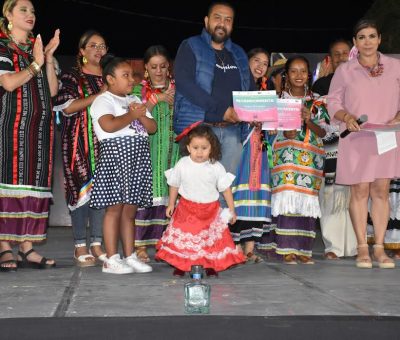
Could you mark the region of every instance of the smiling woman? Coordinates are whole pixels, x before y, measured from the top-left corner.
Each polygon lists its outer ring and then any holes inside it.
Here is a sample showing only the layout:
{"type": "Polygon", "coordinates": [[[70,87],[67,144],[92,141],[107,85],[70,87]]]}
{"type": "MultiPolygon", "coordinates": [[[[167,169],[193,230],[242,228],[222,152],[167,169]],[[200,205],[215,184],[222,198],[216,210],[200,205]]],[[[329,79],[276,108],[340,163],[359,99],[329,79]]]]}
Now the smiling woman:
{"type": "Polygon", "coordinates": [[[90,115],[90,109],[94,99],[106,90],[107,86],[103,84],[102,73],[100,62],[101,57],[106,53],[107,49],[103,36],[98,32],[92,30],[84,32],[79,41],[77,56],[77,64],[68,72],[63,75],[61,79],[62,87],[56,99],[55,112],[62,112],[61,119],[61,127],[62,155],[64,175],[64,182],[67,204],[70,211],[75,248],[73,257],[76,264],[81,267],[95,266],[96,257],[103,262],[105,257],[101,248],[102,238],[102,222],[104,210],[89,209],[89,201],[92,188],[92,182],[96,164],[99,156],[99,150],[100,144],[94,131],[90,115]],[[87,248],[86,229],[89,222],[90,229],[90,253],[87,248]]]}
{"type": "Polygon", "coordinates": [[[52,195],[51,190],[53,133],[51,103],[51,97],[57,93],[58,83],[53,63],[53,55],[59,44],[59,29],[44,48],[40,35],[35,39],[32,33],[36,21],[35,10],[30,0],[5,0],[3,8],[3,16],[0,23],[0,117],[0,129],[2,136],[0,144],[1,165],[0,182],[0,271],[16,271],[17,264],[12,255],[11,243],[19,243],[18,266],[42,269],[55,266],[55,261],[44,258],[33,250],[32,243],[45,240],[50,202],[52,195]]]}
{"type": "MultiPolygon", "coordinates": [[[[395,264],[392,259],[388,258],[383,249],[384,237],[389,217],[389,187],[390,179],[400,177],[400,169],[398,160],[399,154],[398,147],[383,152],[379,151],[380,143],[374,134],[361,130],[357,120],[362,115],[368,115],[368,121],[372,123],[389,124],[400,122],[400,94],[398,89],[400,80],[400,61],[386,56],[378,51],[381,40],[381,34],[376,22],[369,20],[361,20],[354,27],[353,42],[359,51],[355,58],[341,65],[334,74],[328,96],[329,115],[341,122],[341,130],[347,129],[354,132],[347,137],[339,140],[336,182],[343,185],[351,185],[350,214],[358,244],[358,254],[355,265],[359,268],[372,268],[372,263],[366,240],[366,230],[369,200],[371,204],[370,212],[374,226],[375,242],[373,253],[380,268],[394,268],[395,264]]],[[[386,137],[399,146],[400,139],[399,132],[394,135],[386,137]]]]}
{"type": "Polygon", "coordinates": [[[175,94],[175,83],[170,70],[170,59],[169,54],[165,47],[161,45],[152,45],[144,52],[145,75],[145,79],[134,88],[134,92],[145,104],[157,123],[157,130],[155,134],[149,136],[152,167],[153,191],[153,206],[149,208],[139,210],[136,217],[136,235],[135,242],[137,254],[140,259],[146,262],[150,261],[146,250],[146,246],[154,246],[158,241],[168,223],[168,219],[165,212],[168,201],[168,187],[164,173],[168,169],[175,165],[179,158],[179,146],[175,141],[175,135],[173,131],[173,106],[175,94]]]}

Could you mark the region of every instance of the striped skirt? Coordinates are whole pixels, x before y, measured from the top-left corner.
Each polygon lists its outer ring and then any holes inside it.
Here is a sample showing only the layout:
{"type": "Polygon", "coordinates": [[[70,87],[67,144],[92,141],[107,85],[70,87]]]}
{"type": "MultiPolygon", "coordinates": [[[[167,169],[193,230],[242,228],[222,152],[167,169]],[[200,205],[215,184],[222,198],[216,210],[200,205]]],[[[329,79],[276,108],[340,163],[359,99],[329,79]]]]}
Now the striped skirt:
{"type": "Polygon", "coordinates": [[[0,241],[15,242],[40,242],[46,239],[46,231],[48,223],[49,205],[52,198],[51,188],[38,187],[32,186],[22,185],[0,184],[0,241]]]}
{"type": "Polygon", "coordinates": [[[290,254],[295,254],[297,257],[301,255],[311,257],[313,245],[316,234],[316,229],[317,219],[312,217],[306,217],[298,215],[280,215],[273,218],[271,229],[271,242],[270,249],[274,250],[277,256],[280,257],[290,254]]]}

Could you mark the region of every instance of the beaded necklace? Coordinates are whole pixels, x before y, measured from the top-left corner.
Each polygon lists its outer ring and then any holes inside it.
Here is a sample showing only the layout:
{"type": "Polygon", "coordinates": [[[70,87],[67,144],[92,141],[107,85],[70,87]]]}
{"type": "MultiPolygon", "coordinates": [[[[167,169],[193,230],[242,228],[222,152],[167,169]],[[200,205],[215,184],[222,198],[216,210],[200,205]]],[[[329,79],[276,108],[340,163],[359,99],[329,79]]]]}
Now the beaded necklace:
{"type": "Polygon", "coordinates": [[[380,64],[380,54],[378,54],[378,58],[377,63],[373,66],[372,67],[363,65],[360,61],[360,58],[358,54],[358,61],[361,66],[366,70],[371,77],[377,77],[382,75],[384,70],[384,66],[381,62],[380,64]]]}
{"type": "Polygon", "coordinates": [[[31,42],[27,37],[26,43],[22,43],[17,41],[11,33],[9,35],[10,40],[14,43],[15,46],[21,50],[26,53],[31,47],[31,42]]]}

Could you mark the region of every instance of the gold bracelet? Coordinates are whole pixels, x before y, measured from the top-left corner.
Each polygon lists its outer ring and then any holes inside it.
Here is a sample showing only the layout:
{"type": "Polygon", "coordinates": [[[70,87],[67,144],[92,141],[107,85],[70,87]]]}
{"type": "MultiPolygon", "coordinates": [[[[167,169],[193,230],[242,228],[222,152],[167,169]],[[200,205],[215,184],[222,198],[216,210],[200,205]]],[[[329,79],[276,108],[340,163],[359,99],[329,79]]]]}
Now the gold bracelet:
{"type": "Polygon", "coordinates": [[[36,76],[38,73],[38,72],[32,65],[32,64],[28,66],[28,68],[30,71],[32,75],[32,76],[36,76]]]}
{"type": "Polygon", "coordinates": [[[36,74],[40,72],[41,68],[35,61],[32,61],[30,65],[35,70],[36,74]]]}

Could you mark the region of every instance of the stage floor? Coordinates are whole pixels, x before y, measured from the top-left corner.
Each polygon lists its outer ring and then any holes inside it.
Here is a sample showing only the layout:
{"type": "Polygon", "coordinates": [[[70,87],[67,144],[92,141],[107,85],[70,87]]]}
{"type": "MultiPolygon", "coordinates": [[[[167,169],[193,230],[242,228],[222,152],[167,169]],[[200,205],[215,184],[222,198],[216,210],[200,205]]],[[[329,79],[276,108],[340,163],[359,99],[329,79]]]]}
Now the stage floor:
{"type": "MultiPolygon", "coordinates": [[[[389,316],[400,316],[400,261],[395,270],[383,270],[375,267],[371,270],[356,269],[354,259],[342,259],[338,261],[327,261],[322,258],[323,248],[319,237],[314,248],[315,265],[286,265],[276,262],[243,265],[221,273],[218,279],[207,280],[212,286],[210,315],[229,316],[368,316],[376,317],[389,316]]],[[[14,273],[0,273],[0,293],[1,299],[0,318],[63,317],[108,317],[179,316],[184,315],[183,286],[187,279],[178,279],[172,276],[172,269],[166,263],[151,263],[154,269],[153,273],[145,274],[113,275],[101,273],[101,267],[79,268],[73,265],[73,248],[71,228],[49,228],[48,242],[44,245],[36,248],[46,256],[57,260],[57,268],[48,270],[21,269],[14,273]]]]}

